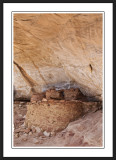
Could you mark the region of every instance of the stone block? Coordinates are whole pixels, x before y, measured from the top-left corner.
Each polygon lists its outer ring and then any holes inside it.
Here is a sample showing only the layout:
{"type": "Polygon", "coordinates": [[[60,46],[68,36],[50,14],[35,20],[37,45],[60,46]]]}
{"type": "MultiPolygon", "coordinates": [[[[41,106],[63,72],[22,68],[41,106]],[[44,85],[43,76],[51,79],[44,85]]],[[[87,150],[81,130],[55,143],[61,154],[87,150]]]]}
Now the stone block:
{"type": "Polygon", "coordinates": [[[46,93],[46,99],[49,99],[47,100],[51,99],[55,99],[59,100],[64,99],[63,91],[62,90],[58,90],[52,89],[51,90],[47,90],[46,93]]]}
{"type": "Polygon", "coordinates": [[[35,103],[42,100],[44,97],[45,99],[45,93],[44,92],[42,93],[37,93],[32,95],[31,99],[31,103],[35,103]]]}
{"type": "Polygon", "coordinates": [[[69,89],[64,90],[64,99],[67,100],[75,100],[79,99],[84,98],[84,96],[78,88],[75,89],[73,88],[69,89]]]}

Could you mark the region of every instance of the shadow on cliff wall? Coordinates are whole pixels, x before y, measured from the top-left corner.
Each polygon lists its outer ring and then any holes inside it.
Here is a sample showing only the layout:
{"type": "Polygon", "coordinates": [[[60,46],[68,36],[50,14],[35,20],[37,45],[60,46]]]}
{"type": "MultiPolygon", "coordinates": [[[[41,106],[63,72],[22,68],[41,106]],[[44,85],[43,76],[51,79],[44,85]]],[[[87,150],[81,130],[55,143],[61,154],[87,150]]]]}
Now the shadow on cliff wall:
{"type": "MultiPolygon", "coordinates": [[[[46,90],[53,89],[60,90],[65,89],[76,88],[80,88],[80,87],[76,82],[72,81],[66,81],[68,82],[53,83],[46,85],[42,86],[42,92],[46,92],[46,90]]],[[[30,101],[30,97],[32,96],[28,96],[26,95],[20,96],[22,95],[21,92],[23,91],[17,90],[16,90],[15,86],[13,86],[13,90],[14,102],[15,100],[24,101],[30,101]]],[[[87,96],[88,101],[101,101],[100,99],[101,95],[96,95],[98,96],[89,95],[91,96],[87,96]]],[[[36,89],[37,88],[32,87],[30,90],[31,95],[35,94],[36,92],[37,94],[36,89]]]]}

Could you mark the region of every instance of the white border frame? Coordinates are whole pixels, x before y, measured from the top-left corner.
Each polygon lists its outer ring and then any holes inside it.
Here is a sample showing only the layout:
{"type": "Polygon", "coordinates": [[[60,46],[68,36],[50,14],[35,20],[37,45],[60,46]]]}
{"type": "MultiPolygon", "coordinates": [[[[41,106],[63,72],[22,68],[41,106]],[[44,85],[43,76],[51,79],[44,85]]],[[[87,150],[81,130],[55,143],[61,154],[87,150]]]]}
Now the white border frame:
{"type": "MultiPolygon", "coordinates": [[[[13,129],[12,132],[12,148],[17,149],[15,148],[26,149],[24,148],[31,149],[33,148],[38,149],[51,149],[49,148],[54,149],[54,148],[58,149],[62,148],[63,149],[87,149],[87,148],[91,149],[89,148],[94,149],[103,148],[105,147],[104,140],[104,125],[105,127],[104,118],[104,97],[105,99],[104,95],[104,91],[103,94],[103,106],[102,104],[103,108],[102,119],[103,126],[102,130],[103,128],[102,132],[103,131],[102,135],[103,137],[103,146],[101,147],[93,147],[95,146],[89,147],[54,147],[56,146],[52,147],[45,147],[45,146],[43,147],[39,146],[35,147],[37,146],[33,147],[14,147],[13,144],[13,129]]],[[[98,13],[102,14],[103,18],[103,23],[102,21],[103,25],[102,27],[103,31],[103,47],[102,45],[103,51],[103,65],[104,63],[104,26],[105,28],[104,23],[104,21],[105,15],[103,11],[95,12],[80,12],[82,11],[78,12],[75,11],[71,12],[67,11],[66,13],[66,11],[64,12],[57,11],[58,14],[59,13],[69,14],[67,13],[76,14],[100,14],[98,13]]],[[[12,31],[12,65],[13,63],[13,54],[14,56],[13,51],[13,32],[14,34],[13,29],[13,15],[18,13],[23,14],[40,14],[38,13],[45,14],[49,14],[47,13],[51,14],[56,13],[56,12],[42,12],[44,11],[38,12],[30,12],[28,11],[24,12],[20,11],[22,12],[14,12],[10,13],[12,14],[12,29],[11,27],[12,31]]],[[[104,64],[103,66],[103,92],[104,90],[104,64]]],[[[12,116],[13,118],[13,91],[12,93],[12,116]]],[[[13,81],[12,83],[12,92],[13,90],[13,81]]],[[[13,64],[12,66],[12,72],[13,70],[13,64]]],[[[12,127],[13,125],[13,119],[12,121],[12,127]]],[[[13,71],[12,73],[12,78],[13,76],[13,71]]]]}
{"type": "MultiPolygon", "coordinates": [[[[105,37],[105,50],[107,55],[107,53],[106,48],[109,52],[112,52],[112,4],[104,4],[100,3],[96,4],[91,3],[87,4],[79,4],[75,3],[71,4],[63,4],[57,3],[59,4],[45,4],[47,3],[41,4],[43,3],[37,4],[28,4],[30,3],[24,4],[20,3],[14,4],[16,3],[4,4],[4,113],[4,156],[25,156],[29,156],[29,158],[32,154],[34,158],[35,157],[38,156],[38,150],[34,149],[26,149],[27,147],[24,149],[12,149],[10,144],[11,140],[11,132],[8,131],[11,131],[11,116],[9,116],[9,113],[11,113],[11,108],[9,107],[10,108],[6,107],[11,104],[11,98],[10,100],[11,95],[10,91],[12,90],[11,83],[11,81],[9,84],[8,80],[11,80],[11,67],[12,67],[10,63],[11,55],[11,17],[10,19],[11,12],[16,11],[38,11],[36,10],[43,11],[73,11],[77,10],[79,11],[83,10],[92,12],[93,11],[104,11],[106,16],[105,26],[106,28],[105,31],[105,36],[107,32],[108,33],[108,37],[111,37],[107,39],[105,37]],[[9,122],[7,118],[7,116],[9,118],[9,122]],[[110,39],[110,42],[107,40],[110,39]],[[110,26],[106,27],[106,25],[110,26]],[[6,98],[7,100],[6,102],[5,100],[6,98]],[[9,90],[9,92],[6,91],[9,90]]],[[[50,146],[48,150],[43,147],[43,148],[39,154],[39,156],[68,156],[73,156],[73,157],[77,156],[82,156],[86,157],[88,154],[90,157],[94,155],[99,156],[112,155],[112,139],[109,138],[109,136],[112,137],[112,107],[111,108],[110,113],[108,110],[108,115],[109,113],[110,117],[106,116],[111,120],[107,121],[105,114],[105,120],[106,124],[110,127],[110,134],[105,134],[107,135],[105,136],[111,140],[109,141],[105,138],[106,146],[103,150],[103,148],[97,149],[95,146],[94,150],[90,147],[86,149],[82,147],[80,150],[77,146],[77,149],[79,149],[78,155],[77,154],[77,150],[75,149],[68,150],[70,149],[62,149],[61,146],[59,150],[54,147],[54,149],[50,149],[50,146]],[[84,156],[83,153],[83,149],[84,149],[84,156]],[[46,155],[43,153],[47,153],[46,155]],[[105,150],[105,155],[104,153],[105,150]]],[[[108,74],[112,77],[112,71],[111,73],[112,67],[112,54],[107,60],[110,61],[110,65],[105,65],[105,70],[106,69],[108,69],[108,74]]],[[[111,103],[107,103],[112,106],[112,94],[110,97],[111,103]]],[[[105,133],[109,130],[107,127],[107,131],[105,127],[105,133]]],[[[110,78],[109,77],[111,84],[112,82],[112,78],[110,78]]],[[[107,80],[105,83],[109,84],[109,80],[107,83],[107,80]]],[[[104,75],[105,79],[106,80],[106,75],[104,75]]],[[[111,91],[111,89],[109,86],[109,90],[111,91]]],[[[107,63],[106,62],[106,58],[105,60],[105,64],[107,63]]],[[[107,95],[107,96],[109,99],[109,95],[107,95]]],[[[106,101],[105,104],[106,106],[106,101]]]]}

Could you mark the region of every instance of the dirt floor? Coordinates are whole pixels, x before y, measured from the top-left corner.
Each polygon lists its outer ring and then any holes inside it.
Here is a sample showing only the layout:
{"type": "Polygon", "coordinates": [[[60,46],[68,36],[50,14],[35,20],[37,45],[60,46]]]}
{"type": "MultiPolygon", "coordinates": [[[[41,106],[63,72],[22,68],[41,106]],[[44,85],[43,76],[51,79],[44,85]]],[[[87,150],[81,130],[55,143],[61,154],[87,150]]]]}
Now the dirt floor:
{"type": "Polygon", "coordinates": [[[27,106],[28,102],[15,102],[14,105],[14,147],[29,147],[54,146],[88,146],[102,146],[102,110],[92,113],[90,113],[75,121],[70,123],[69,124],[66,129],[65,129],[62,131],[55,134],[53,131],[53,133],[43,132],[39,129],[41,128],[27,128],[25,125],[25,118],[27,110],[27,106]]]}
{"type": "Polygon", "coordinates": [[[36,146],[40,145],[39,146],[45,141],[51,137],[48,137],[41,133],[43,132],[39,132],[39,133],[35,130],[30,128],[26,128],[25,123],[25,118],[27,110],[26,102],[16,102],[14,105],[14,146],[36,146]]]}

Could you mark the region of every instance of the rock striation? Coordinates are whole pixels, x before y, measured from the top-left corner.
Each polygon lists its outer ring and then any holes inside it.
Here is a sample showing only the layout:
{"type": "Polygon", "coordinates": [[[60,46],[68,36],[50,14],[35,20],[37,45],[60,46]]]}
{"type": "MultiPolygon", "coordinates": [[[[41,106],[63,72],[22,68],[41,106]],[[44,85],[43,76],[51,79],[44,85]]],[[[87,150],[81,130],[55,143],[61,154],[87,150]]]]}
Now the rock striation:
{"type": "Polygon", "coordinates": [[[95,14],[91,13],[87,14],[82,13],[76,14],[78,13],[66,13],[68,14],[54,13],[49,14],[41,13],[26,14],[18,13],[14,13],[13,18],[13,55],[14,67],[13,65],[14,75],[13,74],[14,82],[13,81],[14,88],[14,99],[29,99],[35,93],[40,93],[46,90],[52,86],[62,89],[63,88],[67,89],[71,84],[75,88],[80,88],[83,94],[96,99],[101,100],[102,98],[102,81],[103,67],[102,60],[103,62],[102,45],[102,13],[95,14]]]}

